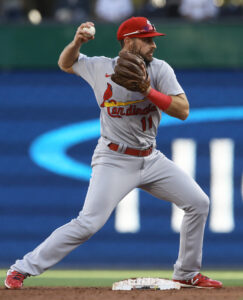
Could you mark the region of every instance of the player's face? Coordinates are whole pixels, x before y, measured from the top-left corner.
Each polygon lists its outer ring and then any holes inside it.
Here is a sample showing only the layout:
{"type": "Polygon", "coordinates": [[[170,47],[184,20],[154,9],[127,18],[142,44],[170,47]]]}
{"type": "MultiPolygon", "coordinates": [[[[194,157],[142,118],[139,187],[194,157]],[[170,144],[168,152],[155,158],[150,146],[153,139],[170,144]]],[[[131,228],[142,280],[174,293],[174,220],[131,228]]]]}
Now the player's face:
{"type": "Polygon", "coordinates": [[[134,48],[137,50],[147,63],[151,62],[153,59],[153,54],[155,49],[157,48],[155,43],[152,37],[149,37],[145,38],[134,38],[133,40],[134,44],[134,48]]]}

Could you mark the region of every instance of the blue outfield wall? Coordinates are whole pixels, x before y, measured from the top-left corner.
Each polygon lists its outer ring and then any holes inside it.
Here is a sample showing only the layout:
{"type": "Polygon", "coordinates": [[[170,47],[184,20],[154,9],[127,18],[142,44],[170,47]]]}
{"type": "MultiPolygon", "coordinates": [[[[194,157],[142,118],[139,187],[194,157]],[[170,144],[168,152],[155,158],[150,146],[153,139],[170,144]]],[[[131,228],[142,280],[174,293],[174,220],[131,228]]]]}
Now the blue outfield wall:
{"type": "MultiPolygon", "coordinates": [[[[6,267],[39,244],[56,228],[76,217],[83,204],[88,185],[91,157],[96,144],[99,132],[98,120],[99,110],[90,87],[80,78],[57,71],[33,71],[23,72],[0,72],[0,255],[0,266],[6,267]],[[44,134],[64,128],[71,128],[73,133],[80,130],[79,134],[70,142],[70,135],[60,138],[68,148],[64,157],[72,162],[69,171],[65,171],[61,160],[59,174],[38,165],[33,159],[33,143],[44,134]],[[89,127],[84,127],[85,122],[91,122],[89,127]]],[[[178,139],[190,139],[195,147],[195,178],[208,195],[212,195],[212,143],[217,139],[230,142],[232,152],[226,151],[229,162],[232,166],[232,173],[228,174],[227,184],[233,188],[228,197],[229,213],[232,222],[227,231],[219,226],[215,231],[212,225],[212,213],[219,223],[224,223],[225,211],[223,203],[221,220],[221,207],[212,207],[206,227],[203,257],[204,266],[221,267],[243,267],[243,201],[242,197],[243,145],[243,71],[185,71],[177,71],[178,78],[186,92],[191,104],[191,115],[187,121],[173,123],[174,118],[164,117],[158,135],[158,148],[171,159],[173,142],[178,139]]],[[[120,233],[116,231],[114,213],[102,229],[86,243],[67,256],[58,266],[83,267],[149,267],[158,268],[172,266],[178,256],[179,234],[172,229],[171,222],[172,209],[170,204],[156,199],[140,190],[138,211],[140,218],[140,228],[134,233],[120,233]]],[[[46,146],[51,155],[57,151],[50,139],[46,146]]],[[[216,161],[219,168],[226,162],[216,161]]],[[[222,178],[222,186],[226,182],[222,178]]]]}

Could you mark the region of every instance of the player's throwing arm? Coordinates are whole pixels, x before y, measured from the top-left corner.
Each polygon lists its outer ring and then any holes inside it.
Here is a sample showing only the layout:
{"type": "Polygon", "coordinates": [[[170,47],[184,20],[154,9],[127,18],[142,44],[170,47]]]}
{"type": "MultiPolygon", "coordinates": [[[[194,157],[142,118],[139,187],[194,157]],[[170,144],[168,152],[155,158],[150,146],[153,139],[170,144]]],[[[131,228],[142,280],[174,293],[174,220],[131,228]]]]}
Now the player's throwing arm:
{"type": "Polygon", "coordinates": [[[94,23],[90,22],[86,22],[86,23],[81,24],[77,29],[76,33],[72,42],[65,47],[59,58],[58,64],[61,69],[66,72],[75,74],[72,68],[73,64],[77,61],[79,54],[80,48],[82,44],[94,39],[95,37],[95,30],[94,23]]]}

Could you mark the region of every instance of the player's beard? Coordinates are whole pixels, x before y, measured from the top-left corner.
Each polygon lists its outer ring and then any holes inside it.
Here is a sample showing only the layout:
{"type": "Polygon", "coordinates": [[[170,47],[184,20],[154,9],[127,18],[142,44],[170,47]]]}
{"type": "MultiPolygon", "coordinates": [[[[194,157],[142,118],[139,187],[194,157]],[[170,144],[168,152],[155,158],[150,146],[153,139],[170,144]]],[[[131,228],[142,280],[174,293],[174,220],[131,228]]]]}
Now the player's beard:
{"type": "Polygon", "coordinates": [[[143,58],[145,62],[147,68],[151,62],[152,62],[153,58],[152,56],[151,59],[148,59],[146,55],[145,55],[140,52],[139,54],[143,57],[143,58]]]}
{"type": "Polygon", "coordinates": [[[154,52],[151,48],[151,50],[144,54],[143,55],[140,50],[140,55],[143,57],[143,58],[147,66],[152,62],[153,58],[153,52],[154,52]]]}
{"type": "Polygon", "coordinates": [[[150,59],[148,59],[146,55],[142,53],[141,49],[143,48],[137,46],[135,40],[130,47],[129,51],[133,52],[131,53],[136,53],[140,55],[144,60],[147,68],[148,66],[152,61],[153,59],[153,57],[150,59]]]}
{"type": "Polygon", "coordinates": [[[148,65],[152,62],[153,58],[152,56],[152,58],[148,60],[147,58],[143,56],[146,66],[148,67],[148,65]]]}

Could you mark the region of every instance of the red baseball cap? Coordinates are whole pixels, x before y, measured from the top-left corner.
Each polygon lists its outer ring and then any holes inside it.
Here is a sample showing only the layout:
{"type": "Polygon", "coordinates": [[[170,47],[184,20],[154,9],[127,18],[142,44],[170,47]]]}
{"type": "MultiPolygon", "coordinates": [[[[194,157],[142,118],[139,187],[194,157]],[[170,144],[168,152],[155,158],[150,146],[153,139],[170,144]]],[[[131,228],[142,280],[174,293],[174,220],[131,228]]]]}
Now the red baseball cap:
{"type": "Polygon", "coordinates": [[[141,38],[150,37],[163,36],[166,34],[157,32],[155,27],[150,22],[147,18],[143,17],[131,17],[120,25],[117,32],[117,38],[118,40],[122,40],[126,37],[135,38],[141,38]]]}

